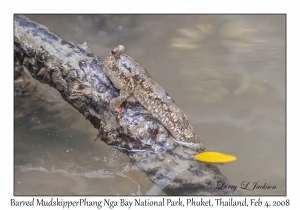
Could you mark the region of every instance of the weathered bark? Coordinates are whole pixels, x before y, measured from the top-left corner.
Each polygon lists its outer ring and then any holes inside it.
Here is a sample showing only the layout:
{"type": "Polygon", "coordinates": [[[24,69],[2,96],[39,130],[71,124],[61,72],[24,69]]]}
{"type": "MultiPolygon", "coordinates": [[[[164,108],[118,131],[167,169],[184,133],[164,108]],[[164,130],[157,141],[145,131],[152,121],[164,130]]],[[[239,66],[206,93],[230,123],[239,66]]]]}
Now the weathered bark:
{"type": "Polygon", "coordinates": [[[14,39],[15,47],[15,64],[25,66],[33,78],[58,90],[63,98],[89,120],[99,132],[99,139],[125,153],[130,157],[131,161],[147,174],[150,180],[157,184],[157,188],[151,189],[147,194],[156,194],[161,188],[169,195],[213,195],[236,194],[231,189],[217,190],[217,183],[229,182],[214,164],[206,164],[193,159],[195,152],[174,142],[172,137],[160,122],[155,119],[152,115],[133,99],[125,103],[120,113],[114,112],[109,109],[109,102],[115,97],[119,95],[119,90],[115,88],[105,74],[100,58],[90,53],[85,49],[58,36],[45,27],[30,20],[20,15],[16,15],[14,39]],[[210,182],[214,185],[211,190],[210,182]]]}

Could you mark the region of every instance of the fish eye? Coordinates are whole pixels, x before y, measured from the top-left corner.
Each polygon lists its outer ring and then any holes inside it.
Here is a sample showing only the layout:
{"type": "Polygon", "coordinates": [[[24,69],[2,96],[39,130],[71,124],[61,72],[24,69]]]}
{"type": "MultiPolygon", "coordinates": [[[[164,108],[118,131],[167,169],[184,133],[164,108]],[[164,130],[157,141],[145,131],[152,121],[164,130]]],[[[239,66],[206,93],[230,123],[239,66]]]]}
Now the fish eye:
{"type": "Polygon", "coordinates": [[[112,49],[111,54],[114,56],[118,56],[124,53],[125,53],[125,47],[123,45],[119,45],[119,46],[112,49]]]}
{"type": "Polygon", "coordinates": [[[119,45],[118,48],[121,53],[125,53],[125,51],[126,51],[124,46],[123,45],[119,45]]]}

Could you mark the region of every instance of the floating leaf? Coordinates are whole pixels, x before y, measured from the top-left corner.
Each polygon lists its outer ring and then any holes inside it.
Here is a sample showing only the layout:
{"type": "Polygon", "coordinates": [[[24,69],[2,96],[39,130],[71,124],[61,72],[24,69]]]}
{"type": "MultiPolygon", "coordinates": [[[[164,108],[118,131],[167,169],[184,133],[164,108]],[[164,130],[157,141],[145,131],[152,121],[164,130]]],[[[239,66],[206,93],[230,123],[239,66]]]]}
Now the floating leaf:
{"type": "Polygon", "coordinates": [[[194,158],[200,161],[207,162],[220,163],[231,162],[236,160],[237,158],[234,156],[224,154],[216,152],[207,151],[198,154],[194,156],[194,158]]]}

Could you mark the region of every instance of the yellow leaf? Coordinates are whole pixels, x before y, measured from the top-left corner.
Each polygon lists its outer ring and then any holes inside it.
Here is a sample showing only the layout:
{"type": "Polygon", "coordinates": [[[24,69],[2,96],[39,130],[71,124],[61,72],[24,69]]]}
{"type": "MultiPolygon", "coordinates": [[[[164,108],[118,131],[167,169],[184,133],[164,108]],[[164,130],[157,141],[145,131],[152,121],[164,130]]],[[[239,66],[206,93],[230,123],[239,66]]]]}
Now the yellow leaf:
{"type": "Polygon", "coordinates": [[[224,154],[216,152],[207,151],[198,154],[194,156],[194,158],[200,161],[207,162],[220,163],[231,162],[236,160],[237,158],[234,156],[224,154]]]}

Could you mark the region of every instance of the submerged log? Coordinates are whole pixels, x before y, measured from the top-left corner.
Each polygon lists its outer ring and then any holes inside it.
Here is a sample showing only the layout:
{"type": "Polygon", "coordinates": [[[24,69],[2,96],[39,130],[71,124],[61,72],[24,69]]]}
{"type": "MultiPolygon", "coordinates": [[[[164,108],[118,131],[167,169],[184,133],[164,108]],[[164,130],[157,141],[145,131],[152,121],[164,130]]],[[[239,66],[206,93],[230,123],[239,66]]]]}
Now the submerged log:
{"type": "Polygon", "coordinates": [[[153,195],[157,194],[162,190],[169,195],[230,195],[238,193],[231,189],[219,189],[223,182],[229,185],[227,178],[221,174],[217,165],[200,162],[193,159],[195,151],[177,144],[172,138],[167,129],[134,99],[127,101],[122,108],[122,112],[114,112],[109,109],[109,102],[119,95],[119,90],[114,87],[104,72],[102,62],[100,58],[90,53],[86,46],[79,46],[60,37],[45,27],[28,19],[21,15],[15,15],[14,42],[15,65],[26,67],[33,78],[54,88],[59,91],[63,99],[85,116],[99,132],[98,138],[107,144],[127,154],[132,162],[148,175],[149,179],[157,185],[146,194],[153,195]]]}

